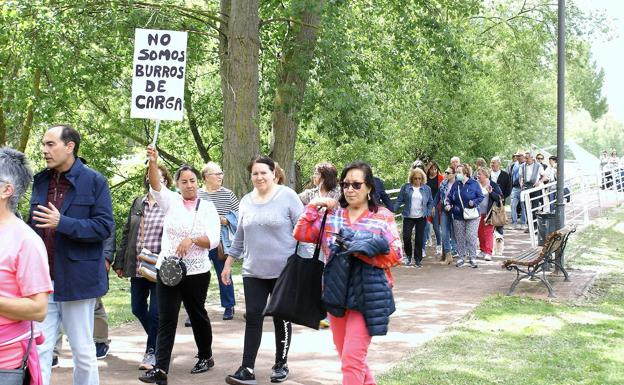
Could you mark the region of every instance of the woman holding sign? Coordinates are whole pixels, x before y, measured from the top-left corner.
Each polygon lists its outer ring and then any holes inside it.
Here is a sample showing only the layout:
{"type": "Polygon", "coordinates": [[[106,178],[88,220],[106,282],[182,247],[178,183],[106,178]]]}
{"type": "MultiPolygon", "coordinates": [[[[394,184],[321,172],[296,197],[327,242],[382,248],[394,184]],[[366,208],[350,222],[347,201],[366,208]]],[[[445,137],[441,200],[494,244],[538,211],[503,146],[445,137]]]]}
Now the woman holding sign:
{"type": "Polygon", "coordinates": [[[193,334],[199,353],[197,362],[190,372],[194,374],[205,372],[215,365],[212,355],[212,329],[204,304],[210,279],[211,262],[209,256],[209,250],[218,246],[220,235],[220,225],[218,213],[213,203],[198,198],[197,172],[189,166],[182,166],[175,174],[174,180],[181,194],[175,193],[162,186],[157,161],[157,151],[151,144],[148,148],[150,193],[165,213],[161,250],[156,268],[161,267],[166,257],[179,257],[186,267],[186,275],[182,274],[182,281],[171,286],[171,282],[163,281],[162,270],[158,274],[157,289],[159,320],[155,366],[139,378],[142,382],[166,385],[181,302],[184,304],[192,323],[193,334]]]}

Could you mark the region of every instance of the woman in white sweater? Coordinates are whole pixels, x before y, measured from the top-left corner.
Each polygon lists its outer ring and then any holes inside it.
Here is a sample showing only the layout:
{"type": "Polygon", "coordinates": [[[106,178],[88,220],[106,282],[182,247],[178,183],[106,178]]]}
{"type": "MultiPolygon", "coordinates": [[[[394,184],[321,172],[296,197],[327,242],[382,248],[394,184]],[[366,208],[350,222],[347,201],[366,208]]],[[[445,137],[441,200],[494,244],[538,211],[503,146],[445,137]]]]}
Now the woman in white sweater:
{"type": "Polygon", "coordinates": [[[142,382],[166,385],[169,368],[181,303],[184,303],[192,323],[193,334],[199,353],[197,362],[191,370],[192,374],[205,372],[215,365],[212,355],[212,329],[204,304],[210,279],[211,262],[209,256],[209,250],[218,246],[220,235],[220,222],[216,207],[210,202],[198,199],[198,172],[190,166],[182,166],[176,173],[174,178],[180,194],[171,191],[162,187],[158,170],[156,149],[150,145],[147,150],[149,161],[149,173],[150,191],[165,214],[161,252],[157,264],[158,269],[166,256],[176,256],[182,258],[187,270],[185,278],[175,286],[166,286],[159,277],[157,284],[157,294],[159,306],[159,322],[156,355],[156,365],[139,378],[142,382]]]}

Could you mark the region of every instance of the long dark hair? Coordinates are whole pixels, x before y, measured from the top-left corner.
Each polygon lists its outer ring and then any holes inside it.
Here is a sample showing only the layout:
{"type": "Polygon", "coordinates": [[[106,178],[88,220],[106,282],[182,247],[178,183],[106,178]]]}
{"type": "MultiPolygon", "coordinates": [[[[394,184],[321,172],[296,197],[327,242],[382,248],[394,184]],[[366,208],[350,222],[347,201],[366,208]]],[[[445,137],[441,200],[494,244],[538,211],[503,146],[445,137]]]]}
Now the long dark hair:
{"type": "MultiPolygon", "coordinates": [[[[361,170],[363,172],[365,180],[365,184],[371,189],[368,199],[368,209],[371,211],[376,213],[378,210],[378,206],[376,202],[374,197],[375,191],[375,186],[373,174],[371,166],[367,163],[362,161],[355,161],[345,167],[342,171],[340,177],[341,183],[345,179],[347,174],[350,170],[357,169],[361,170]]],[[[339,203],[342,208],[346,208],[348,204],[344,195],[344,192],[341,185],[341,195],[339,199],[339,203]]]]}

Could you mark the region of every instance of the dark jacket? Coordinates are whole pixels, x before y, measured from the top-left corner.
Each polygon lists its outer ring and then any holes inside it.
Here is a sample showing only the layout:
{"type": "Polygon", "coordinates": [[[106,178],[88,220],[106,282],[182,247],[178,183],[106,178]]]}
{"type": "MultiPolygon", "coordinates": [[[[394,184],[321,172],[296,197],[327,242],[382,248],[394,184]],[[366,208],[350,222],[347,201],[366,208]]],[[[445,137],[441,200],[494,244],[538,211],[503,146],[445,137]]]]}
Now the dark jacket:
{"type": "MultiPolygon", "coordinates": [[[[59,209],[61,216],[54,238],[54,267],[55,271],[54,296],[55,301],[71,301],[101,297],[106,293],[108,284],[104,261],[103,242],[110,237],[114,224],[110,191],[105,177],[85,165],[77,158],[71,168],[65,175],[71,186],[67,192],[62,205],[59,209]]],[[[32,212],[38,204],[46,207],[49,183],[53,172],[47,169],[34,176],[32,196],[30,202],[30,213],[28,222],[41,237],[43,232],[37,228],[32,220],[32,212]]]]}
{"type": "Polygon", "coordinates": [[[374,185],[375,189],[374,194],[375,201],[379,204],[383,203],[385,207],[391,210],[393,206],[390,198],[385,189],[383,181],[379,177],[374,177],[374,185]]]}
{"type": "Polygon", "coordinates": [[[343,317],[347,309],[355,310],[361,312],[365,321],[370,336],[385,335],[388,329],[389,317],[395,310],[395,305],[392,293],[384,270],[364,262],[350,255],[355,252],[371,256],[388,253],[388,244],[385,238],[369,232],[361,231],[356,232],[344,227],[340,232],[339,241],[331,247],[331,252],[324,273],[323,300],[329,313],[338,317],[343,317]]]}
{"type": "Polygon", "coordinates": [[[502,192],[502,194],[505,199],[510,196],[512,188],[512,183],[510,175],[504,170],[501,169],[501,172],[496,183],[497,183],[500,188],[502,192]]]}
{"type": "Polygon", "coordinates": [[[115,254],[115,261],[113,265],[114,270],[122,269],[125,277],[136,277],[137,257],[136,248],[141,219],[143,215],[144,206],[142,203],[145,196],[141,196],[134,199],[128,214],[128,216],[122,232],[122,237],[115,254]]]}
{"type": "Polygon", "coordinates": [[[112,265],[114,258],[115,248],[116,244],[116,240],[115,227],[113,222],[113,227],[111,231],[111,235],[105,240],[104,239],[103,248],[103,252],[105,260],[109,262],[112,265]]]}
{"type": "Polygon", "coordinates": [[[487,208],[487,212],[483,213],[479,213],[481,214],[485,214],[489,213],[490,210],[495,202],[496,202],[499,206],[502,201],[504,204],[504,199],[502,193],[502,191],[500,187],[496,182],[490,181],[490,184],[492,188],[492,190],[489,195],[488,203],[487,208]]]}
{"type": "Polygon", "coordinates": [[[464,220],[463,215],[463,208],[471,208],[478,207],[481,202],[484,198],[479,183],[472,178],[468,178],[468,180],[461,182],[455,182],[452,187],[447,199],[450,205],[452,206],[451,210],[454,220],[464,220]],[[461,192],[461,201],[460,199],[459,192],[461,192]],[[462,200],[464,205],[462,207],[462,200]]]}

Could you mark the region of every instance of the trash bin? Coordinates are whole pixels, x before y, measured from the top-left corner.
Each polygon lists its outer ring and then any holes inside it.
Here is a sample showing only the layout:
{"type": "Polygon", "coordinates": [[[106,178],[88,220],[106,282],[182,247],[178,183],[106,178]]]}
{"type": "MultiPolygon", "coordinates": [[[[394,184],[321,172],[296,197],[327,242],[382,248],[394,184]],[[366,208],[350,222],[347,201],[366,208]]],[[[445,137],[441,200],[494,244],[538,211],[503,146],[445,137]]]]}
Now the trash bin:
{"type": "Polygon", "coordinates": [[[538,245],[543,247],[546,237],[547,239],[548,235],[557,230],[556,227],[557,215],[554,213],[547,213],[541,212],[536,214],[537,219],[538,235],[538,245]]]}

